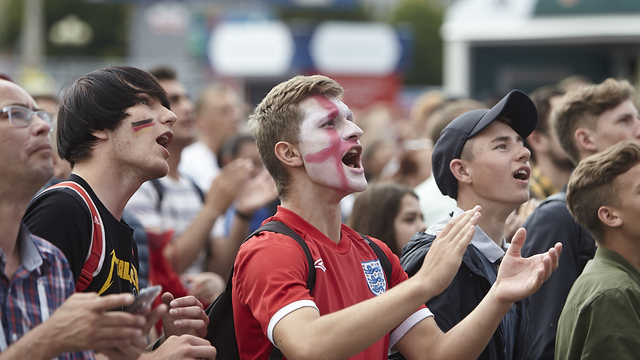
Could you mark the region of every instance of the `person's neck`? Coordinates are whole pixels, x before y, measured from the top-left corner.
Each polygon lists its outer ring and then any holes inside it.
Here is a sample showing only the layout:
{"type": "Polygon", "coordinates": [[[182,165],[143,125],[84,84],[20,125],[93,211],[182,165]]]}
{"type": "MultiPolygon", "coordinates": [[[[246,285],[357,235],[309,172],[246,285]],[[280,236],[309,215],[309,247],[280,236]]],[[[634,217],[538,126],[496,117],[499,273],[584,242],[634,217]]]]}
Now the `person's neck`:
{"type": "Polygon", "coordinates": [[[339,244],[341,232],[341,214],[340,199],[343,197],[335,196],[326,196],[327,189],[319,189],[310,187],[306,189],[298,188],[290,188],[286,196],[282,199],[281,206],[294,212],[308,222],[333,241],[339,244]]]}
{"type": "Polygon", "coordinates": [[[179,179],[178,165],[179,165],[181,158],[181,154],[182,150],[187,146],[185,145],[179,144],[172,142],[168,148],[170,154],[171,154],[167,161],[169,167],[169,171],[167,176],[175,180],[179,179]]]}
{"type": "Polygon", "coordinates": [[[201,137],[201,140],[214,154],[218,155],[222,146],[223,141],[224,139],[213,136],[209,134],[209,135],[201,137]]]}
{"type": "Polygon", "coordinates": [[[13,275],[21,263],[20,248],[18,241],[18,235],[20,230],[22,217],[26,210],[29,200],[25,201],[17,201],[14,197],[9,194],[1,194],[2,200],[0,203],[0,229],[3,229],[0,233],[0,247],[6,256],[6,262],[4,271],[6,276],[10,279],[13,275]]]}
{"type": "Polygon", "coordinates": [[[579,148],[579,158],[578,163],[590,156],[595,154],[598,152],[596,151],[587,150],[583,148],[579,148]]]}
{"type": "Polygon", "coordinates": [[[480,205],[482,209],[481,212],[481,216],[478,222],[478,225],[488,237],[492,239],[498,246],[502,246],[504,241],[504,235],[506,219],[515,208],[515,207],[487,201],[482,201],[479,199],[461,199],[459,196],[457,203],[460,208],[465,211],[472,209],[476,205],[480,205]]]}
{"type": "Polygon", "coordinates": [[[540,170],[544,176],[545,176],[553,183],[555,187],[559,190],[563,189],[568,182],[573,170],[557,166],[549,157],[543,156],[538,156],[536,159],[536,165],[540,170]]]}
{"type": "Polygon", "coordinates": [[[112,167],[110,171],[108,166],[104,166],[105,162],[95,161],[90,161],[80,164],[76,164],[71,174],[76,174],[86,181],[96,195],[107,209],[116,219],[120,220],[126,204],[131,197],[138,189],[143,181],[132,177],[125,176],[126,171],[115,171],[112,167]]]}
{"type": "Polygon", "coordinates": [[[619,231],[612,231],[605,234],[605,242],[601,244],[598,244],[598,246],[615,252],[624,258],[636,268],[640,271],[640,239],[630,239],[625,236],[619,231]]]}

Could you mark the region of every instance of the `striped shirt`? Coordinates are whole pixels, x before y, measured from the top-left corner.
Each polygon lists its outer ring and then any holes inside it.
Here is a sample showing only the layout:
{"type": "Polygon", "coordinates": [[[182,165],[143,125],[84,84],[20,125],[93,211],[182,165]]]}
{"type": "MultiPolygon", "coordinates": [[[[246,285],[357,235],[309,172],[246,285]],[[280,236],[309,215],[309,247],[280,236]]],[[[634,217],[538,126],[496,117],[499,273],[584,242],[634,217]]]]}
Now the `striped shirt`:
{"type": "MultiPolygon", "coordinates": [[[[162,200],[160,200],[159,192],[150,181],[143,183],[136,193],[131,197],[124,209],[134,216],[147,229],[154,229],[159,233],[174,231],[172,242],[187,230],[201,210],[203,206],[202,196],[195,187],[193,182],[182,176],[178,181],[166,176],[158,180],[162,187],[162,200]]],[[[184,272],[198,274],[206,269],[205,261],[206,252],[203,248],[197,257],[184,272]]],[[[213,237],[213,231],[209,234],[213,237]]]]}
{"type": "MultiPolygon", "coordinates": [[[[29,331],[47,319],[51,313],[61,305],[74,291],[74,280],[67,261],[63,254],[52,244],[36,236],[31,235],[22,225],[18,237],[21,255],[21,263],[10,280],[4,272],[7,261],[7,256],[0,248],[0,314],[1,318],[0,339],[0,352],[13,343],[29,331]]],[[[94,359],[92,351],[61,354],[57,359],[94,359]]]]}

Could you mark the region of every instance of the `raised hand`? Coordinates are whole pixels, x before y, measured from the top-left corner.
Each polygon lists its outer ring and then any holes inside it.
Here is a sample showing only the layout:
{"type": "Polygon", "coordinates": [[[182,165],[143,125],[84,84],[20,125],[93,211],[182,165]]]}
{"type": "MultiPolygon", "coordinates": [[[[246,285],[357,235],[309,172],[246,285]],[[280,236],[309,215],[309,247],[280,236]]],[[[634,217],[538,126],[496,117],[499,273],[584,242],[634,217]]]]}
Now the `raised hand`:
{"type": "Polygon", "coordinates": [[[217,209],[217,213],[223,214],[242,190],[245,184],[250,178],[254,166],[252,161],[248,159],[240,158],[229,163],[223,168],[218,176],[213,180],[205,198],[205,206],[217,209]]]}
{"type": "Polygon", "coordinates": [[[238,211],[244,214],[252,214],[259,208],[267,205],[278,197],[273,179],[267,171],[264,170],[247,182],[242,192],[238,196],[236,200],[236,207],[238,211]]]}
{"type": "Polygon", "coordinates": [[[479,205],[464,213],[448,222],[442,231],[438,233],[436,238],[424,259],[423,265],[415,276],[422,276],[431,286],[433,291],[432,296],[439,294],[446,289],[457,272],[462,260],[462,257],[473,237],[480,215],[481,209],[479,205]]]}
{"type": "Polygon", "coordinates": [[[526,229],[520,228],[515,234],[500,266],[495,284],[496,290],[496,299],[502,303],[512,303],[523,299],[534,293],[558,266],[558,262],[562,249],[562,243],[557,243],[545,253],[532,256],[524,259],[521,255],[521,250],[526,237],[526,229]]]}
{"type": "Polygon", "coordinates": [[[189,295],[193,295],[204,304],[210,304],[225,290],[226,281],[219,275],[213,272],[203,272],[198,274],[186,274],[180,277],[188,284],[187,291],[189,295]]]}

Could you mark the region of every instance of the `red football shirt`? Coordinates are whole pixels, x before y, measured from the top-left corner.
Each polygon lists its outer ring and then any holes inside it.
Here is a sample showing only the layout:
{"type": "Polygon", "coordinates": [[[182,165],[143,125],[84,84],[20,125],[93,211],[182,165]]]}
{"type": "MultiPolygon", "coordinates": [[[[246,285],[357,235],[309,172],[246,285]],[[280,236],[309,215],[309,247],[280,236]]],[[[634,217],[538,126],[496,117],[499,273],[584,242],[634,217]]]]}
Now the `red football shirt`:
{"type": "MultiPolygon", "coordinates": [[[[337,311],[371,298],[407,279],[398,259],[383,242],[372,238],[384,251],[392,265],[392,279],[387,280],[378,259],[369,245],[354,230],[343,224],[340,244],[335,243],[310,224],[290,210],[280,207],[276,215],[265,221],[276,220],[283,222],[299,234],[307,244],[314,260],[317,282],[311,295],[306,287],[308,265],[303,250],[294,240],[285,235],[268,232],[264,232],[242,245],[235,261],[232,293],[236,333],[241,359],[267,359],[272,349],[273,329],[279,320],[293,311],[303,307],[316,307],[321,316],[337,311]]],[[[352,359],[386,359],[390,336],[388,335],[352,359]]],[[[424,306],[392,333],[392,338],[397,340],[414,324],[432,314],[424,306]]],[[[377,320],[372,316],[372,324],[377,320]]]]}

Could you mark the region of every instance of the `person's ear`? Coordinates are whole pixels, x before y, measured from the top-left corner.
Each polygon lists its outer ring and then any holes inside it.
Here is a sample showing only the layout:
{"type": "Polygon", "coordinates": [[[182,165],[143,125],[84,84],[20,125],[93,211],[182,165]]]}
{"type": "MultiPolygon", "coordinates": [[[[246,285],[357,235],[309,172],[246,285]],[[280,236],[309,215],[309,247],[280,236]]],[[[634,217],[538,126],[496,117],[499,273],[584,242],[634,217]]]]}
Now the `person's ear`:
{"type": "Polygon", "coordinates": [[[450,163],[450,170],[454,176],[459,182],[468,184],[472,183],[472,179],[471,175],[469,171],[468,164],[464,161],[460,159],[453,159],[450,163]]]}
{"type": "Polygon", "coordinates": [[[590,129],[583,128],[578,128],[574,133],[574,141],[576,142],[576,146],[580,149],[586,150],[588,152],[595,153],[597,150],[595,142],[594,144],[593,135],[590,129]]]}
{"type": "Polygon", "coordinates": [[[606,206],[601,206],[598,210],[598,217],[602,223],[608,227],[619,227],[623,225],[623,221],[619,214],[618,210],[612,207],[606,206]]]}
{"type": "Polygon", "coordinates": [[[550,147],[549,146],[546,139],[547,139],[546,135],[536,130],[535,130],[527,137],[526,141],[535,152],[543,152],[550,147]]]}
{"type": "Polygon", "coordinates": [[[91,134],[95,137],[101,140],[106,140],[108,139],[108,135],[106,130],[93,130],[91,134]]]}
{"type": "Polygon", "coordinates": [[[275,153],[277,158],[285,165],[291,167],[298,167],[304,164],[298,145],[289,143],[288,142],[280,141],[275,146],[275,153]]]}

